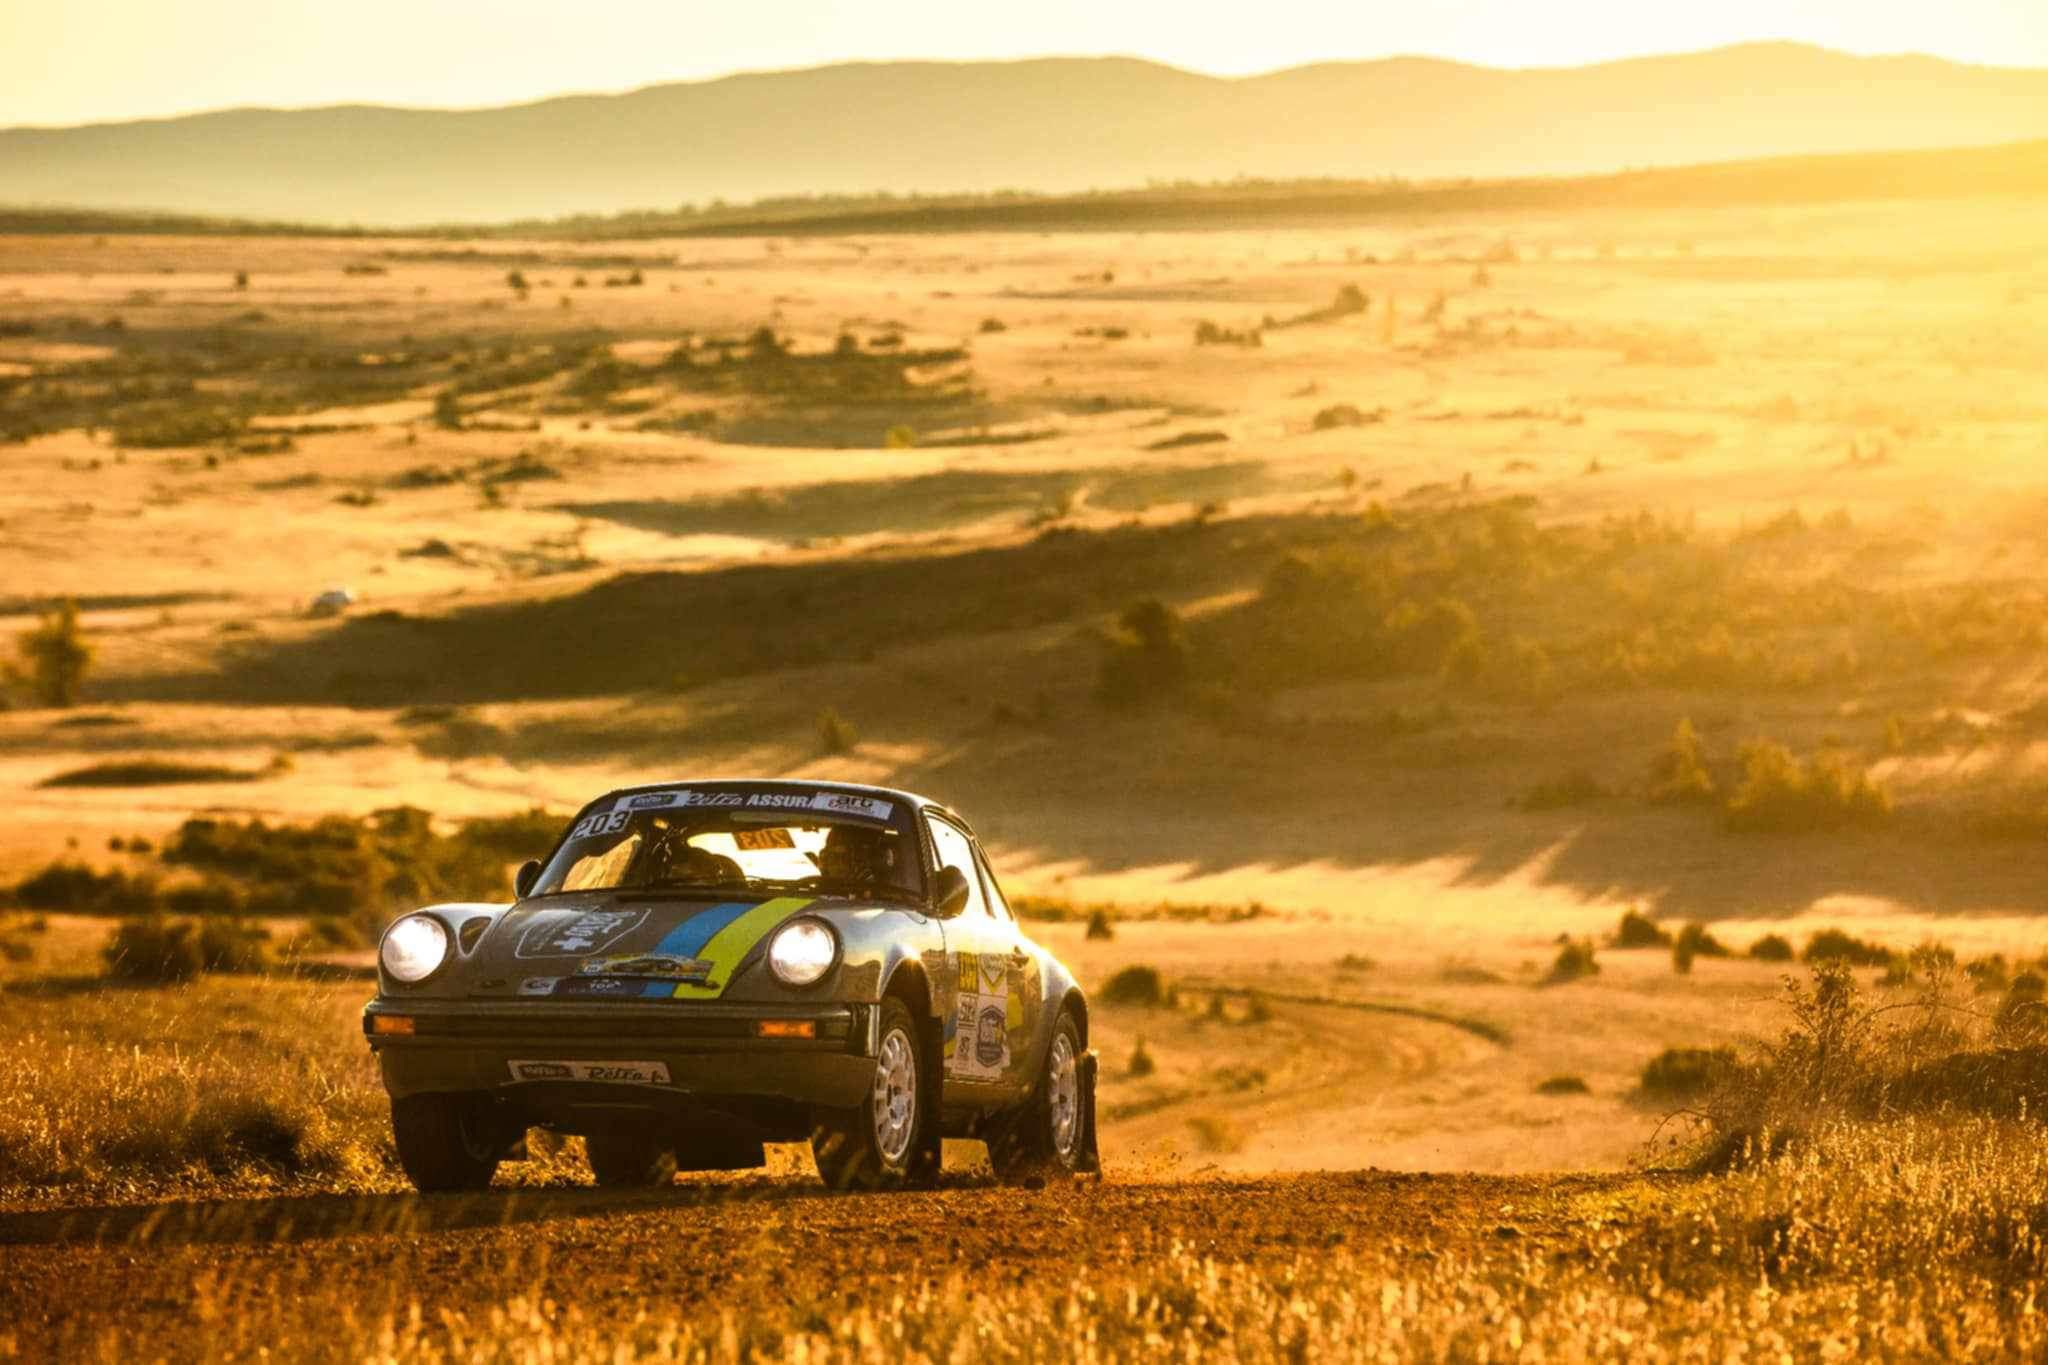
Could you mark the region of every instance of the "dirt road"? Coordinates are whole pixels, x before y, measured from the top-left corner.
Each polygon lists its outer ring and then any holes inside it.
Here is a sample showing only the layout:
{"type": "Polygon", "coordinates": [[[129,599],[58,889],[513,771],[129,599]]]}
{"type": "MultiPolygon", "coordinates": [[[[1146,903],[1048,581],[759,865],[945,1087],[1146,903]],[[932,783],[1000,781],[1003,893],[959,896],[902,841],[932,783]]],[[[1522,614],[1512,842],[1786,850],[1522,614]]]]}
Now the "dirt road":
{"type": "Polygon", "coordinates": [[[1369,1172],[1251,1179],[1093,1180],[1035,1191],[964,1183],[905,1195],[834,1196],[808,1181],[687,1182],[654,1194],[573,1189],[496,1191],[479,1197],[331,1196],[0,1213],[0,1353],[41,1360],[118,1352],[176,1359],[219,1354],[356,1357],[373,1352],[380,1318],[453,1312],[481,1322],[511,1299],[574,1305],[587,1317],[628,1323],[649,1308],[715,1321],[723,1311],[831,1314],[852,1304],[881,1304],[960,1274],[993,1288],[1044,1276],[1064,1284],[1187,1254],[1237,1265],[1360,1244],[1429,1258],[1476,1239],[1541,1238],[1560,1232],[1568,1200],[1639,1178],[1422,1175],[1369,1172]]]}

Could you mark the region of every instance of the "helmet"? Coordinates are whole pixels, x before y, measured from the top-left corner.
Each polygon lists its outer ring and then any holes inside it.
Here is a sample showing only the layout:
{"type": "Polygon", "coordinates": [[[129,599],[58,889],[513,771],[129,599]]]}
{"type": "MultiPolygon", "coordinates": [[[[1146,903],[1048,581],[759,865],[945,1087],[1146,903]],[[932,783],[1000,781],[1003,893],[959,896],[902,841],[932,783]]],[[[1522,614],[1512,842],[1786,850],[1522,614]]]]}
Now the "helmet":
{"type": "Polygon", "coordinates": [[[889,880],[897,865],[897,845],[892,832],[859,825],[833,825],[816,859],[822,876],[834,879],[866,882],[889,880]]]}

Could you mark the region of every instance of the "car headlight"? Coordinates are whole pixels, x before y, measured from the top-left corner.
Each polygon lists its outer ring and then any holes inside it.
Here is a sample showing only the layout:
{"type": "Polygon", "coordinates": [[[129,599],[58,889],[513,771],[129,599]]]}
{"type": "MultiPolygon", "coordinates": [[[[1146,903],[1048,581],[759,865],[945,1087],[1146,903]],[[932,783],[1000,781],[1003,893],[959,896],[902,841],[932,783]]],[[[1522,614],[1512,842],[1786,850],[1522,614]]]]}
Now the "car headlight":
{"type": "Polygon", "coordinates": [[[810,986],[823,978],[836,962],[839,952],[837,936],[824,922],[813,919],[798,919],[780,929],[770,942],[767,957],[771,971],[782,984],[794,987],[810,986]]]}
{"type": "Polygon", "coordinates": [[[446,960],[450,947],[450,937],[446,928],[437,918],[426,914],[412,914],[399,919],[386,931],[380,949],[380,962],[386,973],[401,983],[414,984],[433,974],[446,960]]]}

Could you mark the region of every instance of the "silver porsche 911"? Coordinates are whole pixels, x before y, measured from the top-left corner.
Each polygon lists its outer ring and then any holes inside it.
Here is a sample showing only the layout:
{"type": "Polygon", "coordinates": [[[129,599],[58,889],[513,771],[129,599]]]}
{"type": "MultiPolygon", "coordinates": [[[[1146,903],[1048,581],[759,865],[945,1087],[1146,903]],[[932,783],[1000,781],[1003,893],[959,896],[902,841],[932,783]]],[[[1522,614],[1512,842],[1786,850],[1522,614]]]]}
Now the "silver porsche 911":
{"type": "Polygon", "coordinates": [[[1055,1176],[1098,1169],[1087,999],[1066,967],[1023,934],[969,826],[955,813],[914,793],[844,784],[738,780],[665,783],[610,792],[578,813],[550,855],[518,870],[515,903],[433,905],[394,921],[379,944],[379,992],[364,1011],[364,1029],[391,1097],[395,1142],[404,1170],[422,1192],[483,1188],[502,1161],[521,1159],[529,1128],[583,1135],[596,1180],[609,1185],[665,1184],[677,1172],[762,1167],[765,1142],[809,1141],[821,1176],[835,1188],[893,1188],[936,1179],[943,1136],[982,1138],[999,1177],[1055,1176]]]}

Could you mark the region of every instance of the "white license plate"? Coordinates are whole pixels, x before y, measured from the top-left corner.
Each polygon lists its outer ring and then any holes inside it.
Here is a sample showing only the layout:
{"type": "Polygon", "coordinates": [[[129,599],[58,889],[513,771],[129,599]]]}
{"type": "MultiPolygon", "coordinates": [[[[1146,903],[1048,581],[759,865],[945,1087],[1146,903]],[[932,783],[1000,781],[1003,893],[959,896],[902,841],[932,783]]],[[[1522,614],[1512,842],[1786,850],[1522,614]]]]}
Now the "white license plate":
{"type": "Polygon", "coordinates": [[[507,1063],[514,1081],[576,1081],[623,1084],[669,1084],[670,1076],[665,1063],[645,1061],[585,1061],[514,1060],[507,1063]]]}

